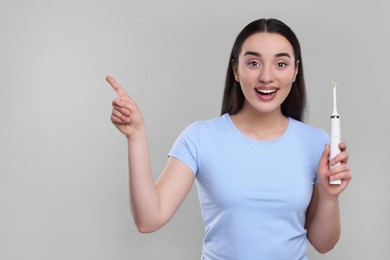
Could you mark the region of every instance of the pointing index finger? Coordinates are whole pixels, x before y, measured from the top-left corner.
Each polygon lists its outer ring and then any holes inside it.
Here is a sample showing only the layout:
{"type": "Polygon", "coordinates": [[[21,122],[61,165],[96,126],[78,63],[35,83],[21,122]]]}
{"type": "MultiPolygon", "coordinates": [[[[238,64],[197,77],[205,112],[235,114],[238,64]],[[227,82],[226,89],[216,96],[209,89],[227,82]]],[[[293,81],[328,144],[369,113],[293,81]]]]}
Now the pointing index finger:
{"type": "Polygon", "coordinates": [[[120,85],[119,83],[110,76],[108,76],[107,75],[106,80],[112,87],[121,98],[129,98],[129,96],[120,85]]]}

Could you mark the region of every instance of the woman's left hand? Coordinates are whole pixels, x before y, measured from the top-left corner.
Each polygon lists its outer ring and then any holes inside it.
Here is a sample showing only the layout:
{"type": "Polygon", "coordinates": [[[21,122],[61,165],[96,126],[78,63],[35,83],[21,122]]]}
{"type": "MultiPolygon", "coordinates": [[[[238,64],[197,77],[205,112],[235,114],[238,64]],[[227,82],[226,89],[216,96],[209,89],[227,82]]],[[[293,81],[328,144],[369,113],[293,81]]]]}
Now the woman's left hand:
{"type": "Polygon", "coordinates": [[[352,175],[351,171],[348,166],[348,161],[349,157],[346,144],[342,141],[339,145],[341,152],[334,157],[329,160],[330,152],[330,146],[326,145],[318,166],[319,188],[319,193],[331,197],[337,197],[347,186],[352,179],[352,175]],[[341,184],[330,184],[328,180],[341,180],[341,184]],[[331,166],[339,164],[337,163],[341,164],[332,168],[331,166]]]}

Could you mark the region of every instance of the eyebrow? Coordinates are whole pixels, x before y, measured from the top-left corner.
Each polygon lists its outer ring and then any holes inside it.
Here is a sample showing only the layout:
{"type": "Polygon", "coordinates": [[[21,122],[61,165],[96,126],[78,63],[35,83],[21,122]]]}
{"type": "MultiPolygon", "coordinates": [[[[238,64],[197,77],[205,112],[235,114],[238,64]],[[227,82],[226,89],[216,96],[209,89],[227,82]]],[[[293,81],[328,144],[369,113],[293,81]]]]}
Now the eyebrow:
{"type": "MultiPolygon", "coordinates": [[[[248,51],[246,52],[245,52],[244,56],[250,55],[258,57],[261,57],[262,55],[261,53],[254,51],[248,51]]],[[[291,58],[291,55],[288,53],[278,53],[274,55],[276,56],[274,57],[287,57],[291,58]]]]}

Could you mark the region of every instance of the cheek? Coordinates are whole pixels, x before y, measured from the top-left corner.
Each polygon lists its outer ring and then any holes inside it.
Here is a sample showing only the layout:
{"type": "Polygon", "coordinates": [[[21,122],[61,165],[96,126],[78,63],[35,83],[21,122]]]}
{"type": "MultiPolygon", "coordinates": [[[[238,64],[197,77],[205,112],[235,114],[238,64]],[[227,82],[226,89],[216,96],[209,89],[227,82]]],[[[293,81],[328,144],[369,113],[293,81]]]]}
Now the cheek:
{"type": "Polygon", "coordinates": [[[257,79],[258,77],[258,72],[254,71],[256,70],[243,69],[239,69],[237,74],[236,72],[236,74],[237,80],[238,78],[241,83],[248,82],[252,82],[252,81],[257,79]]]}
{"type": "Polygon", "coordinates": [[[292,73],[288,73],[280,75],[279,80],[280,78],[281,83],[283,83],[283,85],[290,85],[290,87],[295,80],[295,74],[293,71],[292,73]]]}

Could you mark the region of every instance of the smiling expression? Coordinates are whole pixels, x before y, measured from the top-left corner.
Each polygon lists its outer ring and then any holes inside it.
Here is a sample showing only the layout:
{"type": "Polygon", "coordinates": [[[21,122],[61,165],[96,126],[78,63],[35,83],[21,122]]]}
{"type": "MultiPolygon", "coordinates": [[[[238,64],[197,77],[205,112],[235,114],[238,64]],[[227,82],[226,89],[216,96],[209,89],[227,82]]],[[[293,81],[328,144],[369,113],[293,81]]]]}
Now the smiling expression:
{"type": "Polygon", "coordinates": [[[281,113],[281,105],[288,95],[291,89],[292,84],[295,80],[298,70],[298,63],[295,59],[292,46],[286,38],[276,33],[255,33],[246,39],[242,46],[237,62],[233,69],[234,70],[235,78],[240,84],[243,93],[245,97],[245,101],[243,109],[248,109],[262,113],[269,113],[274,112],[281,113]]]}

